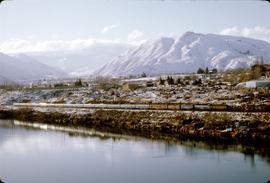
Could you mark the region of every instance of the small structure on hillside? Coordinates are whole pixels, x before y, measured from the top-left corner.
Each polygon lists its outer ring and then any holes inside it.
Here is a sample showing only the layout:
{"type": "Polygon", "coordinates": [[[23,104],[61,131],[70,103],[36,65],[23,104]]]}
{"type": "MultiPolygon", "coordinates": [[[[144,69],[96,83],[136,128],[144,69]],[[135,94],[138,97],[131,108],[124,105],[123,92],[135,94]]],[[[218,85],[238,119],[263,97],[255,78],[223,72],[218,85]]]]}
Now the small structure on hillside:
{"type": "Polygon", "coordinates": [[[130,89],[129,83],[123,83],[122,85],[122,89],[125,91],[129,91],[130,89]]]}
{"type": "Polygon", "coordinates": [[[151,87],[155,86],[155,84],[158,79],[157,77],[147,77],[143,78],[129,79],[121,80],[120,82],[122,85],[122,89],[125,90],[132,90],[142,87],[151,87]]]}
{"type": "Polygon", "coordinates": [[[244,83],[241,84],[240,82],[240,85],[243,86],[250,88],[270,88],[270,80],[251,80],[253,81],[248,81],[244,83]]]}
{"type": "Polygon", "coordinates": [[[144,85],[147,87],[154,87],[155,86],[155,82],[153,81],[147,81],[144,85]]]}
{"type": "Polygon", "coordinates": [[[141,87],[141,85],[136,83],[123,83],[122,86],[122,90],[125,91],[135,90],[141,87]]]}

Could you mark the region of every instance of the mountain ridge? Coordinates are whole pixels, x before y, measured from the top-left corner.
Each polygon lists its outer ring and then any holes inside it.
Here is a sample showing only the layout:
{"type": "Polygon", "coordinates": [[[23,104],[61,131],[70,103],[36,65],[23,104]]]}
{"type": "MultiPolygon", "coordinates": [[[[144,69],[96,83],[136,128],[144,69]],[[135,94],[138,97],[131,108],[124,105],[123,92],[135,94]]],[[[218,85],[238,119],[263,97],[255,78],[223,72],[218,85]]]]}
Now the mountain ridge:
{"type": "Polygon", "coordinates": [[[29,82],[31,81],[35,81],[46,78],[58,78],[67,77],[68,75],[62,71],[51,67],[46,65],[39,62],[35,59],[23,54],[14,55],[14,56],[4,54],[0,52],[0,74],[3,81],[1,82],[7,81],[11,81],[19,83],[29,82]]]}
{"type": "Polygon", "coordinates": [[[94,72],[94,75],[110,75],[115,76],[138,75],[145,73],[149,75],[169,74],[180,73],[189,73],[196,72],[199,67],[206,68],[206,67],[213,68],[220,70],[225,70],[239,68],[246,68],[252,65],[258,58],[263,58],[266,62],[270,62],[270,43],[263,41],[250,38],[212,34],[203,34],[191,32],[185,32],[182,36],[175,38],[167,37],[163,37],[153,40],[147,42],[134,49],[128,51],[116,57],[110,62],[94,72]]]}

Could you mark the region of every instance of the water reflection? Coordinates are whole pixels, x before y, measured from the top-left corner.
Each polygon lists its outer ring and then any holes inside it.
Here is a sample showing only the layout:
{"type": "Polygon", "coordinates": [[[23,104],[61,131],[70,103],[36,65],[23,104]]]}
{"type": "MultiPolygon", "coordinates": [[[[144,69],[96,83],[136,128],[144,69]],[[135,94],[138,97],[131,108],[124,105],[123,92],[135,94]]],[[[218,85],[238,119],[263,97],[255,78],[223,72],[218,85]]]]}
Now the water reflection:
{"type": "MultiPolygon", "coordinates": [[[[200,182],[267,182],[270,178],[269,174],[270,166],[269,159],[261,157],[257,155],[245,155],[241,153],[229,150],[209,149],[200,148],[192,142],[183,145],[172,143],[159,142],[136,137],[122,136],[97,132],[88,132],[81,136],[66,133],[48,130],[39,130],[28,127],[26,128],[13,124],[13,121],[0,121],[0,178],[6,182],[83,182],[181,182],[189,182],[193,183],[200,182]]],[[[73,134],[70,130],[62,130],[73,134]]]]}

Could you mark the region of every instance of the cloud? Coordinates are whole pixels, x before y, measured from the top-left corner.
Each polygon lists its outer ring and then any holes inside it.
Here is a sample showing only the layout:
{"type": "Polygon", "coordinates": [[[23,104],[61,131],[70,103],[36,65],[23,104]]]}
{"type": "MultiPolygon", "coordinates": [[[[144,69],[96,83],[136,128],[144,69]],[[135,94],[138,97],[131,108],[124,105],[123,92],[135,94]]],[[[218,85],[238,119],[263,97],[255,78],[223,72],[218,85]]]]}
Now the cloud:
{"type": "Polygon", "coordinates": [[[35,52],[44,52],[65,51],[72,51],[84,49],[93,47],[97,45],[112,45],[127,44],[132,45],[133,43],[117,39],[113,40],[107,39],[100,39],[90,38],[88,39],[77,39],[66,41],[57,40],[51,41],[35,41],[31,40],[15,39],[11,39],[7,41],[2,43],[2,45],[0,42],[0,52],[7,53],[16,53],[35,52]]]}
{"type": "Polygon", "coordinates": [[[112,30],[113,29],[114,29],[120,26],[119,24],[113,24],[108,26],[107,26],[102,29],[101,32],[102,33],[104,34],[112,30]]]}
{"type": "Polygon", "coordinates": [[[225,35],[239,36],[248,37],[252,38],[259,39],[270,42],[270,28],[262,27],[263,26],[258,26],[251,28],[243,27],[245,28],[240,28],[236,26],[233,27],[225,29],[220,32],[220,34],[225,35]]]}
{"type": "Polygon", "coordinates": [[[127,39],[129,40],[127,41],[136,41],[143,38],[144,34],[144,33],[138,30],[134,30],[129,34],[127,39]]]}
{"type": "MultiPolygon", "coordinates": [[[[112,45],[124,45],[137,46],[145,42],[144,36],[143,32],[142,32],[138,30],[133,30],[128,36],[127,38],[123,39],[113,39],[91,38],[84,39],[62,40],[54,40],[36,41],[30,38],[31,39],[11,39],[4,42],[0,43],[0,52],[7,53],[20,53],[41,52],[49,52],[68,51],[66,52],[80,50],[88,48],[94,48],[95,46],[112,45]]],[[[106,31],[104,32],[108,31],[108,27],[106,31]]]]}

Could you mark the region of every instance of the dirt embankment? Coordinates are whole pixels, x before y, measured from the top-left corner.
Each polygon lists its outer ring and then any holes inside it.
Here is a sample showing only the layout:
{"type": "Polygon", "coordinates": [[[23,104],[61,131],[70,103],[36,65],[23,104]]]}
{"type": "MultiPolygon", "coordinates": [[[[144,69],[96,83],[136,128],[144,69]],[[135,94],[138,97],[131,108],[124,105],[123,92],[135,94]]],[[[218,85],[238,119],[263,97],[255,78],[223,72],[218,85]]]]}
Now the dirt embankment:
{"type": "Polygon", "coordinates": [[[53,124],[69,126],[79,126],[93,128],[100,130],[106,130],[111,132],[122,133],[133,135],[140,135],[152,138],[159,138],[168,139],[172,138],[177,139],[186,139],[199,140],[218,143],[243,144],[253,146],[260,146],[269,147],[270,143],[270,113],[243,113],[221,112],[193,112],[171,111],[142,111],[98,110],[87,113],[81,113],[49,112],[45,112],[35,111],[31,109],[5,110],[1,109],[0,112],[0,119],[15,119],[25,121],[41,122],[48,124],[53,124]]]}

